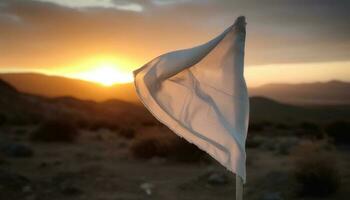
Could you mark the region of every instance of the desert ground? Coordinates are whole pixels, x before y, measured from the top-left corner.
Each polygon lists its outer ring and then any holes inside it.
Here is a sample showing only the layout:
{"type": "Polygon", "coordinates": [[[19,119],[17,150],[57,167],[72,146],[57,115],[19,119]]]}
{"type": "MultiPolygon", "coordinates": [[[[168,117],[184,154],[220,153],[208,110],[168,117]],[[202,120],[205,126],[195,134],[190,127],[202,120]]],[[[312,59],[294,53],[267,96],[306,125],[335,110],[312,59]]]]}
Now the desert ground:
{"type": "MultiPolygon", "coordinates": [[[[114,100],[103,102],[83,101],[69,97],[49,98],[20,93],[2,81],[0,85],[1,98],[0,106],[0,200],[61,200],[65,199],[110,200],[162,199],[177,200],[208,199],[226,200],[235,198],[235,176],[211,158],[191,144],[178,137],[163,125],[157,122],[142,106],[114,100]]],[[[284,104],[261,97],[251,98],[251,120],[247,142],[247,183],[244,190],[244,198],[250,200],[288,200],[301,199],[310,200],[327,199],[348,200],[350,193],[350,181],[349,110],[349,106],[327,106],[303,107],[284,104]]]]}
{"type": "MultiPolygon", "coordinates": [[[[12,146],[12,151],[1,157],[0,172],[0,199],[101,199],[175,199],[234,199],[235,192],[234,175],[208,157],[186,161],[182,161],[164,156],[156,156],[148,158],[135,158],[129,150],[132,140],[121,136],[114,132],[106,129],[102,129],[95,131],[81,131],[79,138],[75,143],[59,143],[55,142],[45,143],[28,141],[29,133],[36,128],[31,126],[23,127],[1,127],[2,142],[12,146]],[[30,153],[26,152],[25,148],[29,149],[30,153]]],[[[337,169],[341,178],[341,183],[336,193],[330,195],[310,196],[297,196],[297,186],[292,174],[294,166],[293,157],[295,153],[289,153],[294,143],[303,142],[293,137],[280,137],[278,138],[265,136],[260,138],[262,144],[252,144],[253,148],[248,147],[247,153],[248,157],[247,166],[248,181],[245,187],[245,199],[252,199],[348,199],[350,182],[350,171],[349,148],[332,149],[335,147],[324,147],[337,161],[337,169]]],[[[163,127],[145,127],[151,131],[170,131],[163,127]]],[[[309,142],[308,146],[317,142],[309,142]]],[[[304,153],[312,153],[304,149],[304,153]]],[[[320,186],[319,190],[326,189],[320,186]]]]}

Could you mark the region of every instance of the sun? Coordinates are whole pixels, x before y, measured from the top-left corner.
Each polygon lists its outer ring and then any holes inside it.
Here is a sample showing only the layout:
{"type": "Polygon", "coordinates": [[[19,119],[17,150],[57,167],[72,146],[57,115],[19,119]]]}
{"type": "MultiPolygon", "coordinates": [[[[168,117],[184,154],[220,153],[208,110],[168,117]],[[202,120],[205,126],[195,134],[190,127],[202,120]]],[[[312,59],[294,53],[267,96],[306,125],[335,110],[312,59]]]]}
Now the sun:
{"type": "Polygon", "coordinates": [[[133,81],[133,77],[131,72],[128,72],[120,70],[116,64],[112,63],[104,63],[96,66],[91,69],[88,70],[80,73],[75,76],[77,77],[84,80],[96,82],[101,84],[105,86],[110,86],[117,83],[124,83],[131,82],[133,81]]]}

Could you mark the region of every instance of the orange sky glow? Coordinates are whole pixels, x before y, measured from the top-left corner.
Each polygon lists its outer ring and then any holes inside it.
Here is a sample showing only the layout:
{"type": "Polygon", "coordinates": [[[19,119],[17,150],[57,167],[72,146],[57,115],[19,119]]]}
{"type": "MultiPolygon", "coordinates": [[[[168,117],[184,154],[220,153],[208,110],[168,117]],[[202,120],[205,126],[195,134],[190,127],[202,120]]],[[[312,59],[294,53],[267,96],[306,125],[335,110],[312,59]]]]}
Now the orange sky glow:
{"type": "MultiPolygon", "coordinates": [[[[304,63],[282,64],[261,65],[255,66],[247,66],[245,69],[245,76],[248,86],[255,87],[270,83],[299,83],[325,81],[337,80],[346,81],[350,81],[350,69],[349,71],[350,62],[330,62],[328,63],[304,63]]],[[[115,59],[107,60],[109,59],[103,60],[104,59],[86,63],[81,66],[53,69],[49,70],[45,69],[28,69],[26,70],[13,68],[2,71],[5,72],[12,72],[16,73],[21,72],[33,72],[51,75],[55,75],[84,80],[101,84],[105,86],[110,86],[114,84],[133,82],[133,76],[132,71],[141,66],[140,63],[124,61],[122,62],[115,61],[115,59]]]]}
{"type": "Polygon", "coordinates": [[[346,20],[350,15],[347,9],[350,5],[347,1],[340,0],[336,3],[329,4],[324,0],[314,3],[305,4],[298,1],[287,0],[283,3],[270,2],[234,0],[213,1],[189,0],[151,0],[147,1],[129,0],[122,1],[102,0],[41,0],[19,1],[3,0],[0,4],[0,73],[13,73],[34,72],[62,76],[95,82],[106,86],[133,81],[132,71],[140,67],[155,57],[170,51],[192,47],[206,42],[220,33],[233,22],[234,18],[242,14],[246,15],[248,23],[247,32],[245,77],[250,87],[276,82],[293,83],[337,80],[350,81],[350,29],[346,20]]]}

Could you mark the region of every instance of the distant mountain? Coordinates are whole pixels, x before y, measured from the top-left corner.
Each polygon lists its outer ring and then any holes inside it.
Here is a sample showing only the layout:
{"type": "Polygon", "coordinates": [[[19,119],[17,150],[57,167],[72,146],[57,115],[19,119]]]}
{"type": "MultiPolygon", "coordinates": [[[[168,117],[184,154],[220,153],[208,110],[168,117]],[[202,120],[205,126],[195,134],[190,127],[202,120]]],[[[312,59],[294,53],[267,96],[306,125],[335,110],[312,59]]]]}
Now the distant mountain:
{"type": "Polygon", "coordinates": [[[60,117],[69,120],[74,120],[81,124],[84,124],[90,126],[117,126],[121,127],[141,123],[148,123],[154,120],[150,113],[146,112],[146,110],[143,106],[118,100],[110,100],[98,103],[94,101],[81,100],[71,97],[64,97],[50,98],[20,93],[10,85],[4,81],[0,80],[0,127],[2,123],[23,124],[39,123],[45,120],[60,117]]]}
{"type": "Polygon", "coordinates": [[[17,95],[17,90],[11,85],[4,81],[0,79],[0,91],[2,91],[4,95],[6,92],[6,94],[11,93],[9,94],[13,93],[16,93],[17,95]]]}
{"type": "MultiPolygon", "coordinates": [[[[111,100],[100,102],[81,100],[71,97],[62,97],[50,98],[21,93],[7,83],[0,80],[0,125],[6,123],[25,124],[38,123],[51,118],[62,117],[67,120],[74,120],[83,127],[136,127],[140,125],[149,125],[156,124],[157,120],[141,105],[117,100],[111,100]]],[[[282,103],[263,97],[250,97],[250,116],[251,122],[264,121],[287,123],[298,123],[304,121],[314,121],[323,122],[344,119],[350,119],[350,106],[295,106],[282,103]]]]}
{"type": "Polygon", "coordinates": [[[138,102],[138,99],[134,91],[134,87],[132,83],[124,84],[117,84],[111,87],[107,87],[94,83],[86,81],[79,80],[56,76],[49,76],[40,74],[30,73],[20,73],[16,74],[0,74],[0,78],[6,81],[15,87],[19,91],[26,93],[44,96],[49,97],[54,97],[71,96],[80,99],[84,100],[105,101],[109,99],[118,99],[124,101],[134,102],[138,102]]]}
{"type": "Polygon", "coordinates": [[[328,82],[302,83],[300,84],[269,84],[254,88],[250,88],[249,92],[251,96],[264,96],[282,102],[294,104],[315,105],[336,105],[343,104],[350,105],[350,83],[346,82],[336,81],[330,81],[328,82]]]}
{"type": "MultiPolygon", "coordinates": [[[[84,100],[105,101],[109,99],[118,99],[124,101],[135,102],[139,103],[134,87],[133,83],[121,84],[116,84],[110,87],[105,87],[101,85],[91,82],[67,78],[55,76],[50,76],[39,74],[32,74],[24,73],[22,74],[0,74],[0,78],[13,85],[17,90],[22,92],[50,97],[55,97],[70,96],[84,100]]],[[[350,83],[338,81],[332,81],[328,82],[303,83],[299,84],[269,84],[249,89],[250,96],[262,96],[285,103],[299,105],[350,105],[350,83]]]]}
{"type": "Polygon", "coordinates": [[[308,106],[303,106],[291,105],[283,103],[278,102],[274,100],[263,97],[250,97],[250,119],[252,122],[261,121],[265,121],[287,123],[297,123],[303,121],[310,121],[321,122],[337,120],[345,120],[350,119],[350,105],[344,105],[314,106],[316,105],[308,106]]]}
{"type": "Polygon", "coordinates": [[[27,121],[31,120],[35,121],[37,118],[36,116],[41,109],[33,103],[31,102],[30,98],[26,98],[23,94],[19,93],[15,88],[8,84],[4,81],[0,80],[0,124],[5,121],[16,121],[20,122],[24,119],[27,121]]]}

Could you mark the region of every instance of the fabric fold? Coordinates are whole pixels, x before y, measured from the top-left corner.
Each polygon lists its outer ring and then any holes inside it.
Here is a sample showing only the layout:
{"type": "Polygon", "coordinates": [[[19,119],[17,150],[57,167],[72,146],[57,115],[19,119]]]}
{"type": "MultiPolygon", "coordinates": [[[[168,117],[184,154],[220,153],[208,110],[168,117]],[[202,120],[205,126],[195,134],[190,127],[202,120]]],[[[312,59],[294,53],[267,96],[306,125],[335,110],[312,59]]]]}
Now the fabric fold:
{"type": "Polygon", "coordinates": [[[175,133],[205,151],[229,170],[239,175],[246,182],[246,177],[245,160],[246,162],[245,143],[247,133],[249,113],[249,101],[247,89],[243,74],[244,68],[245,26],[245,17],[239,17],[235,23],[218,36],[206,43],[196,47],[167,53],[154,59],[139,69],[134,71],[135,87],[140,100],[153,115],[161,122],[167,126],[175,133]]]}

